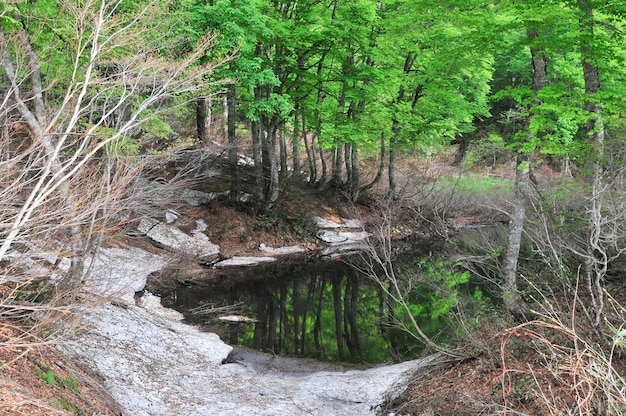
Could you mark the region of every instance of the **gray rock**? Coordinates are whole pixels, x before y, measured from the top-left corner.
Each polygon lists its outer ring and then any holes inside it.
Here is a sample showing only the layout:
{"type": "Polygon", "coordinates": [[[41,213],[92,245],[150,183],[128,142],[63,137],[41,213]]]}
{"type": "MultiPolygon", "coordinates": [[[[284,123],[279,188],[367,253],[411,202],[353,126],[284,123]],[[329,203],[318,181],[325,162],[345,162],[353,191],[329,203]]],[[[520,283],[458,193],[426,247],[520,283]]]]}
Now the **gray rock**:
{"type": "Polygon", "coordinates": [[[98,251],[97,257],[86,260],[85,267],[86,275],[83,290],[99,297],[128,304],[134,303],[134,294],[145,287],[146,281],[148,275],[165,267],[168,261],[162,256],[152,254],[140,249],[103,248],[98,251]]]}
{"type": "Polygon", "coordinates": [[[362,221],[355,219],[348,219],[342,218],[340,224],[334,221],[319,217],[315,216],[313,218],[319,228],[326,229],[348,228],[363,229],[364,225],[362,221]]]}
{"type": "Polygon", "coordinates": [[[286,246],[275,248],[268,246],[263,243],[259,244],[259,250],[265,252],[275,254],[289,254],[305,252],[308,250],[300,246],[286,246]]]}
{"type": "Polygon", "coordinates": [[[327,243],[333,244],[342,243],[349,243],[360,242],[366,240],[370,235],[367,231],[355,232],[339,232],[327,230],[320,230],[317,235],[319,239],[327,243]]]}
{"type": "Polygon", "coordinates": [[[205,204],[216,198],[220,194],[216,193],[206,193],[201,191],[189,189],[184,189],[180,197],[183,200],[188,204],[195,207],[205,204]]]}
{"type": "Polygon", "coordinates": [[[318,228],[323,228],[321,229],[328,228],[338,228],[342,227],[343,224],[337,223],[333,221],[325,219],[320,217],[314,216],[313,218],[318,228]]]}
{"type": "Polygon", "coordinates": [[[363,229],[364,225],[362,221],[360,220],[354,219],[350,219],[342,218],[343,224],[344,222],[345,227],[350,228],[356,228],[363,229]]]}
{"type": "Polygon", "coordinates": [[[199,261],[213,261],[220,251],[219,246],[212,243],[207,236],[200,231],[202,228],[202,223],[198,223],[198,228],[192,232],[192,235],[188,235],[175,226],[170,224],[164,224],[157,220],[150,218],[145,218],[139,221],[138,230],[163,247],[179,253],[183,253],[198,258],[199,261]]]}
{"type": "Polygon", "coordinates": [[[275,257],[246,256],[245,256],[234,256],[234,257],[215,263],[215,267],[245,266],[254,266],[260,263],[272,262],[277,261],[275,257]]]}
{"type": "Polygon", "coordinates": [[[363,253],[368,247],[362,243],[357,242],[355,243],[332,244],[325,248],[319,254],[324,257],[330,257],[332,258],[344,256],[348,254],[355,253],[363,253]]]}
{"type": "Polygon", "coordinates": [[[171,223],[175,221],[181,215],[171,210],[168,210],[165,214],[166,223],[170,224],[171,223]]]}

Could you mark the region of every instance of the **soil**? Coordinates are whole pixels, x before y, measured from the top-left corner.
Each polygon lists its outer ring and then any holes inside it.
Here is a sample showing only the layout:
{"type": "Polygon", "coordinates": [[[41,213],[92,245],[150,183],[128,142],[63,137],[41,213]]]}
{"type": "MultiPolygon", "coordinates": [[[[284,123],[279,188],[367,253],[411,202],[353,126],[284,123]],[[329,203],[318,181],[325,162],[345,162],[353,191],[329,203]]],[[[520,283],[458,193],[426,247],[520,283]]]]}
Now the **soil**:
{"type": "Polygon", "coordinates": [[[90,374],[56,350],[54,346],[28,339],[21,331],[18,324],[10,326],[10,323],[4,322],[0,329],[0,360],[2,364],[0,371],[0,414],[10,416],[97,415],[122,415],[119,407],[103,387],[103,381],[95,374],[90,374]]]}
{"type": "Polygon", "coordinates": [[[492,341],[493,352],[487,354],[473,355],[462,361],[450,361],[442,358],[427,370],[417,374],[403,395],[394,402],[389,404],[389,409],[400,415],[438,415],[459,416],[504,414],[507,410],[516,409],[512,414],[535,415],[550,414],[544,403],[538,399],[535,388],[537,379],[548,383],[548,378],[540,370],[532,372],[528,370],[531,363],[538,367],[539,355],[530,348],[520,348],[514,358],[509,351],[502,357],[496,354],[499,349],[499,334],[494,334],[492,341]]]}

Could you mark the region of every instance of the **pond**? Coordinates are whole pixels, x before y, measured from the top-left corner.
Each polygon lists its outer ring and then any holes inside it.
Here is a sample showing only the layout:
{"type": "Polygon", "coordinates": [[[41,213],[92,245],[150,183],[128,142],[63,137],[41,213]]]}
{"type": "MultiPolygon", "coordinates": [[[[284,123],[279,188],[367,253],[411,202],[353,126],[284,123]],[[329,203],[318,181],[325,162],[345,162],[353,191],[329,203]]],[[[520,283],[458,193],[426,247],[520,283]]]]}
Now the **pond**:
{"type": "MultiPolygon", "coordinates": [[[[274,263],[260,267],[243,267],[222,271],[225,275],[213,280],[211,285],[193,284],[159,291],[164,305],[181,311],[188,321],[219,334],[227,343],[282,355],[313,358],[320,360],[360,363],[376,363],[405,360],[417,357],[423,351],[423,345],[400,328],[402,310],[389,299],[379,284],[360,274],[345,261],[317,257],[300,262],[274,263]],[[227,321],[233,316],[238,317],[237,322],[227,321]],[[229,273],[238,277],[231,279],[229,273]]],[[[434,313],[432,308],[441,308],[441,300],[433,298],[435,291],[429,284],[416,285],[407,297],[409,307],[425,334],[441,343],[453,336],[455,331],[444,313],[434,313]]],[[[422,267],[429,258],[428,254],[411,252],[404,256],[403,265],[412,264],[423,274],[441,273],[429,267],[422,267]]],[[[464,291],[472,289],[459,284],[464,291]]]]}

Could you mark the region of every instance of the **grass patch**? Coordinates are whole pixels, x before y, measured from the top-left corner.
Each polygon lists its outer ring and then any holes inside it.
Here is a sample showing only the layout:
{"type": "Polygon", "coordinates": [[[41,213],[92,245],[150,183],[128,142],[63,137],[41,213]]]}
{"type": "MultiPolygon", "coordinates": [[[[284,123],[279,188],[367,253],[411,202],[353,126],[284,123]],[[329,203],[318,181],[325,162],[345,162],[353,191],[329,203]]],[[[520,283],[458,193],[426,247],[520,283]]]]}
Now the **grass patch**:
{"type": "Polygon", "coordinates": [[[35,364],[34,368],[38,378],[46,382],[50,386],[56,386],[59,380],[60,385],[76,393],[78,392],[78,383],[75,378],[70,375],[66,377],[62,377],[55,373],[55,372],[50,366],[46,366],[42,369],[39,365],[35,364]]]}
{"type": "Polygon", "coordinates": [[[42,369],[37,365],[35,365],[35,370],[37,375],[40,379],[44,381],[50,386],[55,386],[56,377],[55,373],[53,369],[48,367],[48,368],[44,370],[42,369]]]}
{"type": "Polygon", "coordinates": [[[442,192],[449,192],[454,191],[474,195],[485,195],[489,194],[508,195],[512,195],[514,185],[512,181],[500,178],[485,176],[463,176],[459,177],[444,177],[438,178],[434,188],[442,192]]]}
{"type": "Polygon", "coordinates": [[[52,404],[59,409],[67,411],[76,416],[86,416],[83,410],[79,408],[76,404],[64,397],[60,397],[60,398],[52,400],[52,404]]]}

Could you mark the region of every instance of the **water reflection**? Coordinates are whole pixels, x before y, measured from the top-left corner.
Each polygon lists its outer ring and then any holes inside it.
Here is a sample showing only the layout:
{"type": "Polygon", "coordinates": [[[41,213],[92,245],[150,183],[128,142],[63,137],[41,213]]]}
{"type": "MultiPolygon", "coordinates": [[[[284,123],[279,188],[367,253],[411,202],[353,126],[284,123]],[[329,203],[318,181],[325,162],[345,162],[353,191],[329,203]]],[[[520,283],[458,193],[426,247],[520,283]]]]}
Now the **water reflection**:
{"type": "MultiPolygon", "coordinates": [[[[181,311],[189,321],[200,324],[219,334],[232,345],[238,345],[279,354],[330,361],[345,361],[363,363],[376,363],[413,358],[421,352],[422,345],[397,327],[396,310],[392,302],[384,296],[379,286],[362,276],[344,262],[319,259],[315,261],[287,268],[266,268],[262,276],[255,268],[247,270],[253,275],[234,280],[222,279],[220,284],[205,288],[196,286],[180,287],[169,293],[161,293],[165,305],[181,311]],[[248,322],[221,322],[219,316],[244,316],[248,322]]],[[[419,323],[428,335],[434,336],[446,326],[444,320],[422,316],[419,323]]],[[[413,301],[421,302],[418,292],[413,301]]]]}

